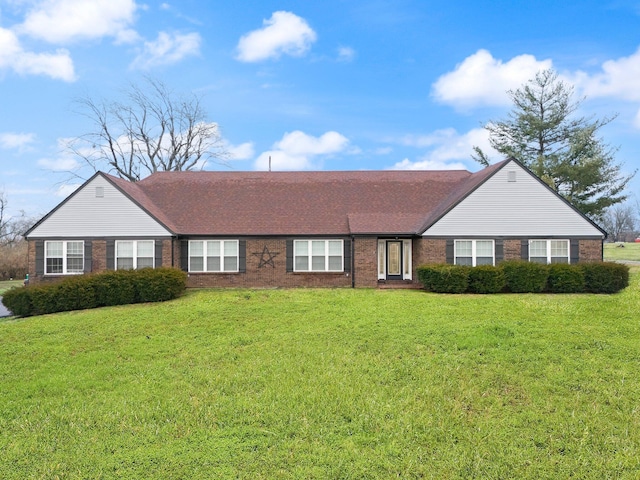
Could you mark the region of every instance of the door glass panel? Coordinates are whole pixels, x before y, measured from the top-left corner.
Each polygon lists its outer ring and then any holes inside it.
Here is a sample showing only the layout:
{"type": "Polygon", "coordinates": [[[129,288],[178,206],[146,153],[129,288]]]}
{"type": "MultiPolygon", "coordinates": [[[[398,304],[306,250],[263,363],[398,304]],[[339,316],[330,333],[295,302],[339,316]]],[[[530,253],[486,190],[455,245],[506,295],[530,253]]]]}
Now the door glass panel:
{"type": "Polygon", "coordinates": [[[388,250],[388,275],[401,275],[401,242],[388,242],[387,246],[388,250]]]}

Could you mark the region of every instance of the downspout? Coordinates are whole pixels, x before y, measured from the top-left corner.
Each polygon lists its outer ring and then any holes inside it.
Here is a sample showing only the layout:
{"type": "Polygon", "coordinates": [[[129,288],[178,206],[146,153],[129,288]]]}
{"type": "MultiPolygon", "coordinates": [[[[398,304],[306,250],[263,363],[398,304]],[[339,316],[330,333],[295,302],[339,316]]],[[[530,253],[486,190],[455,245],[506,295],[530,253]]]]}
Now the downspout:
{"type": "Polygon", "coordinates": [[[352,234],[351,239],[351,284],[352,288],[355,288],[355,238],[352,234]]]}
{"type": "Polygon", "coordinates": [[[174,248],[175,246],[174,244],[175,236],[172,236],[171,239],[171,267],[174,268],[175,268],[174,248]]]}

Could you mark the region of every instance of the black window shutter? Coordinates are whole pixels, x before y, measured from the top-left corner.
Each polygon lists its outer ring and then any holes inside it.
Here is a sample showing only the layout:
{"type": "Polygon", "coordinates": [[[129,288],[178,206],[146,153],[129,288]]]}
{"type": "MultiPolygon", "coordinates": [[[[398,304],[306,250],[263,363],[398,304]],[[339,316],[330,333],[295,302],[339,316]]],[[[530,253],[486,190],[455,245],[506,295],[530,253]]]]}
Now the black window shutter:
{"type": "Polygon", "coordinates": [[[163,240],[155,240],[154,245],[155,243],[155,268],[163,267],[162,266],[162,256],[163,244],[163,240]]]}
{"type": "Polygon", "coordinates": [[[182,240],[180,243],[180,265],[182,270],[184,271],[188,271],[189,263],[189,261],[188,240],[182,240]]]}
{"type": "Polygon", "coordinates": [[[449,264],[454,264],[454,241],[453,239],[449,239],[447,240],[446,241],[446,263],[449,264]]]}
{"type": "Polygon", "coordinates": [[[106,240],[106,264],[107,270],[115,270],[115,240],[106,240]]]}
{"type": "Polygon", "coordinates": [[[571,240],[570,241],[570,264],[574,264],[579,262],[579,240],[577,239],[573,239],[571,240]]]}
{"type": "Polygon", "coordinates": [[[502,239],[496,239],[495,242],[495,260],[496,264],[504,260],[504,243],[502,239]]]}
{"type": "Polygon", "coordinates": [[[527,239],[523,239],[522,241],[521,239],[521,259],[524,260],[528,261],[529,259],[529,242],[527,239]]]}
{"type": "Polygon", "coordinates": [[[286,240],[286,271],[289,272],[293,272],[293,240],[286,240]]]}
{"type": "Polygon", "coordinates": [[[35,271],[36,275],[43,275],[45,266],[44,251],[44,240],[35,240],[35,258],[36,262],[35,271]]]}
{"type": "Polygon", "coordinates": [[[84,270],[83,268],[84,273],[90,273],[92,270],[92,243],[89,239],[89,241],[85,240],[84,243],[84,270]]]}
{"type": "Polygon", "coordinates": [[[239,240],[239,259],[238,257],[239,263],[239,272],[241,273],[245,273],[246,271],[246,240],[239,240]]]}
{"type": "Polygon", "coordinates": [[[344,272],[346,273],[350,273],[351,271],[351,265],[352,261],[351,256],[351,240],[349,239],[345,239],[344,242],[344,272]]]}

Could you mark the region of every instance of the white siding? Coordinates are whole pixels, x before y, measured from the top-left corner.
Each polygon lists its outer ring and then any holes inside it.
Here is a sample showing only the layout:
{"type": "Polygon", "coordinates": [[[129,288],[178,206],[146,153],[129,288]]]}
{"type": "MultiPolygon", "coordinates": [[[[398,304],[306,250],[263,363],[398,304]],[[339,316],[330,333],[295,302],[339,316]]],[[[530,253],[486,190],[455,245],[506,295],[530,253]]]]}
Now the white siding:
{"type": "Polygon", "coordinates": [[[171,234],[167,230],[103,177],[99,175],[85,185],[29,234],[29,238],[56,237],[104,237],[127,236],[166,236],[171,234]]]}
{"type": "Polygon", "coordinates": [[[423,234],[427,236],[585,236],[603,236],[599,230],[544,186],[529,173],[514,162],[510,162],[497,172],[475,191],[456,206],[423,234]]]}

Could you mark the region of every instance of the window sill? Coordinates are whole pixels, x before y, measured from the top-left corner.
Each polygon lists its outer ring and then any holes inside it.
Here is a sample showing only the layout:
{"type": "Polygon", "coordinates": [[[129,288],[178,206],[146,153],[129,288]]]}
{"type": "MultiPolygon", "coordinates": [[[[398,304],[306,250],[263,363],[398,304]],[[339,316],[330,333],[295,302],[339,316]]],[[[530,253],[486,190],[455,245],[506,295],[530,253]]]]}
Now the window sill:
{"type": "Polygon", "coordinates": [[[333,275],[337,276],[339,275],[341,276],[346,274],[348,275],[349,274],[343,271],[292,271],[294,272],[289,272],[287,273],[292,273],[295,275],[333,275]]]}
{"type": "Polygon", "coordinates": [[[205,275],[236,275],[241,273],[245,273],[246,272],[234,271],[227,271],[223,272],[215,271],[206,272],[198,271],[196,272],[187,272],[188,275],[194,275],[198,276],[205,275]]]}

